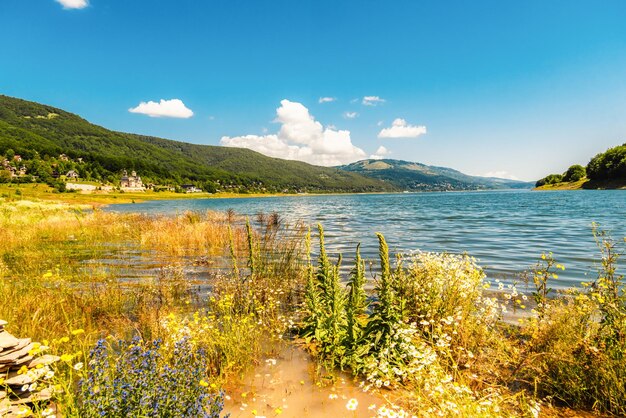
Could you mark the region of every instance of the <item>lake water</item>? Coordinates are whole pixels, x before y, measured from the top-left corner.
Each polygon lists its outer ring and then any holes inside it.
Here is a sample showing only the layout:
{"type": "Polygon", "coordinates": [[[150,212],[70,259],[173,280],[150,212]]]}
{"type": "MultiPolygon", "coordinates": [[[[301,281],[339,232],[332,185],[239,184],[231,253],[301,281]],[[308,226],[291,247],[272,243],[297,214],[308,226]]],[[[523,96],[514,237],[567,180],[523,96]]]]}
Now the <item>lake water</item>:
{"type": "MultiPolygon", "coordinates": [[[[357,243],[361,243],[364,258],[375,259],[377,252],[377,240],[374,232],[383,232],[392,252],[407,252],[413,250],[460,253],[466,252],[475,257],[491,278],[498,278],[510,283],[537,261],[542,252],[552,251],[556,259],[567,267],[552,287],[557,288],[569,287],[583,281],[591,281],[596,275],[599,254],[592,233],[592,221],[611,231],[611,236],[622,243],[626,233],[626,191],[524,191],[445,192],[402,194],[295,196],[280,197],[154,201],[137,204],[112,205],[105,210],[121,212],[172,213],[187,211],[225,210],[232,208],[238,214],[249,215],[252,219],[259,213],[277,212],[288,222],[304,221],[312,225],[321,222],[325,228],[328,249],[331,254],[342,253],[346,264],[353,256],[357,243]]],[[[625,258],[619,267],[623,273],[625,258]]]]}

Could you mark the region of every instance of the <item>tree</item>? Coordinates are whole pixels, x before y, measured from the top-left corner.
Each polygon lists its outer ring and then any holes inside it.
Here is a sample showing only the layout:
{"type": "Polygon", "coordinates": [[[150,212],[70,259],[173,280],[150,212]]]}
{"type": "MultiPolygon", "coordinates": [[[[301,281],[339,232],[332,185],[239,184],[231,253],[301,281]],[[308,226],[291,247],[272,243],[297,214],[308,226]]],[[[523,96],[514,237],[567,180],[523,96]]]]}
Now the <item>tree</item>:
{"type": "Polygon", "coordinates": [[[554,184],[559,183],[563,181],[563,175],[559,174],[551,174],[541,179],[536,182],[536,187],[539,187],[548,184],[554,184]]]}
{"type": "Polygon", "coordinates": [[[569,167],[567,171],[564,174],[562,180],[566,182],[575,182],[580,180],[586,177],[586,169],[582,166],[577,164],[569,167]]]}

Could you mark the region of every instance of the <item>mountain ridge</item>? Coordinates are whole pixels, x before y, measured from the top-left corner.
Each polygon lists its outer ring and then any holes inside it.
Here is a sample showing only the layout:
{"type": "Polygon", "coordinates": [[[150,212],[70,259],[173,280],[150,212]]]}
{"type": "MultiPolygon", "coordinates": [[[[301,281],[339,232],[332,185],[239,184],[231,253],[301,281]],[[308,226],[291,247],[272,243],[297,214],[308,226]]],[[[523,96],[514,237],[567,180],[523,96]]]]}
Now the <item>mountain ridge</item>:
{"type": "Polygon", "coordinates": [[[367,159],[338,167],[344,170],[358,173],[382,180],[394,185],[401,189],[409,191],[469,190],[483,190],[512,188],[527,189],[534,187],[534,182],[528,182],[491,177],[470,176],[452,168],[436,166],[431,166],[421,163],[392,159],[367,159]]]}

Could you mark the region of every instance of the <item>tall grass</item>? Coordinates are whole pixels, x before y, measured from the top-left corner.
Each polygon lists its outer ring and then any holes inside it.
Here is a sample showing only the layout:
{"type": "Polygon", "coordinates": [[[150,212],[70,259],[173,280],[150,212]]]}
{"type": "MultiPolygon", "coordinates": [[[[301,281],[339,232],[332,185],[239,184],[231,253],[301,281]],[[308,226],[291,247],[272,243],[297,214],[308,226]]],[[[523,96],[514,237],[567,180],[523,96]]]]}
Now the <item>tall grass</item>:
{"type": "MultiPolygon", "coordinates": [[[[207,386],[213,394],[225,380],[253,365],[270,338],[279,339],[291,326],[291,314],[301,299],[304,276],[300,271],[303,236],[301,227],[279,229],[274,219],[271,225],[246,226],[234,215],[184,213],[170,217],[83,211],[67,206],[18,201],[3,204],[0,219],[2,238],[0,245],[0,318],[7,320],[12,333],[46,342],[50,351],[64,358],[56,370],[56,386],[63,388],[54,395],[64,416],[92,416],[90,406],[109,398],[115,405],[121,393],[117,384],[125,379],[122,369],[115,371],[115,365],[127,361],[133,346],[146,348],[145,355],[163,358],[155,375],[145,375],[154,385],[140,389],[154,391],[159,379],[172,379],[180,364],[166,360],[182,344],[202,359],[202,386],[198,387],[197,378],[184,371],[196,397],[207,386]],[[247,259],[247,267],[223,272],[213,279],[210,297],[199,295],[183,273],[183,264],[163,265],[159,272],[141,280],[119,280],[123,272],[105,263],[86,264],[81,261],[110,256],[111,249],[143,252],[156,260],[195,259],[232,254],[234,260],[247,259]],[[91,387],[78,385],[79,379],[90,379],[102,374],[100,369],[110,372],[111,380],[91,387]],[[90,352],[98,340],[103,338],[121,342],[107,346],[108,354],[90,352]],[[160,347],[157,351],[147,349],[155,344],[160,347]],[[80,373],[73,369],[77,363],[81,365],[80,373]],[[73,336],[80,329],[80,338],[73,336]]],[[[173,385],[169,390],[173,397],[185,386],[173,385]]],[[[155,413],[145,416],[176,416],[162,408],[160,415],[155,413]]],[[[116,416],[117,405],[104,416],[116,416]]]]}
{"type": "Polygon", "coordinates": [[[53,353],[64,356],[54,371],[55,400],[65,416],[114,415],[120,412],[150,416],[184,416],[184,406],[171,399],[183,400],[199,414],[217,415],[221,406],[220,387],[252,366],[274,344],[289,340],[295,325],[322,366],[350,370],[363,381],[363,390],[394,390],[394,396],[410,414],[422,416],[537,416],[553,404],[617,415],[626,415],[626,301],[622,276],[618,275],[622,245],[597,228],[595,232],[600,252],[598,277],[583,288],[555,294],[550,285],[563,268],[552,254],[545,254],[527,277],[531,289],[527,295],[515,286],[496,282],[498,290],[492,290],[482,270],[470,256],[417,252],[391,257],[383,234],[378,234],[380,267],[372,294],[365,293],[366,265],[357,246],[347,281],[339,274],[343,258],[327,252],[322,225],[318,225],[319,255],[315,261],[311,256],[311,232],[299,225],[287,226],[278,214],[258,215],[251,221],[233,213],[182,213],[171,217],[108,213],[57,204],[14,201],[0,204],[0,318],[8,320],[11,333],[37,339],[53,353]],[[124,257],[118,250],[127,249],[162,263],[161,271],[141,280],[120,280],[121,271],[106,263],[84,263],[112,256],[124,257]],[[194,260],[209,262],[215,258],[231,261],[210,281],[208,295],[197,290],[184,274],[184,266],[194,260]],[[518,327],[501,320],[513,309],[528,311],[518,327]],[[133,397],[124,396],[123,385],[132,386],[133,397]],[[146,359],[155,367],[144,367],[139,359],[146,359]],[[158,407],[164,402],[176,408],[158,407]]]}

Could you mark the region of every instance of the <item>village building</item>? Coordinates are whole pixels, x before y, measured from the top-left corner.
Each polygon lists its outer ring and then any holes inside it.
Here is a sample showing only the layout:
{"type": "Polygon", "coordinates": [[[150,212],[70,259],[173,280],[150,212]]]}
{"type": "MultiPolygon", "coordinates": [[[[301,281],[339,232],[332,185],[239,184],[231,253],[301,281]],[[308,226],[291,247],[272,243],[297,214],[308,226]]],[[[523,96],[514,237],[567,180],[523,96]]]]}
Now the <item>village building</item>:
{"type": "Polygon", "coordinates": [[[191,184],[185,184],[180,187],[187,193],[197,193],[202,192],[202,189],[198,188],[195,186],[191,184]]]}
{"type": "Polygon", "coordinates": [[[62,161],[69,161],[69,157],[65,154],[60,154],[59,156],[59,160],[62,161]]]}
{"type": "Polygon", "coordinates": [[[79,178],[79,176],[78,172],[74,170],[71,170],[67,172],[66,177],[68,179],[72,179],[74,180],[79,178]]]}
{"type": "Polygon", "coordinates": [[[120,187],[123,189],[137,189],[144,190],[144,186],[140,176],[138,176],[135,171],[132,171],[130,177],[125,169],[124,170],[123,175],[120,182],[120,187]]]}

